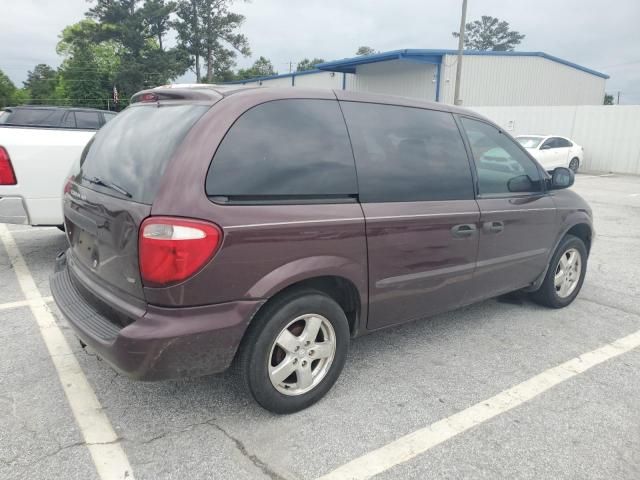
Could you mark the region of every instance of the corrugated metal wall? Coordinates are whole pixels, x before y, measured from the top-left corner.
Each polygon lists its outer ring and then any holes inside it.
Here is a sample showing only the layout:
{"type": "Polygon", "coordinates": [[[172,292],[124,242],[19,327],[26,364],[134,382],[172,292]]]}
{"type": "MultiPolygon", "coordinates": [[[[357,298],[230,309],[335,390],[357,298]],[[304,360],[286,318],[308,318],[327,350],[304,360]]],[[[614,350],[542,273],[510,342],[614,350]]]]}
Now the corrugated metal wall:
{"type": "Polygon", "coordinates": [[[404,96],[434,101],[436,89],[436,65],[425,64],[399,60],[394,60],[357,66],[354,80],[348,84],[348,89],[359,91],[404,96]]]}
{"type": "MultiPolygon", "coordinates": [[[[343,74],[335,72],[326,72],[318,72],[299,75],[295,75],[294,87],[312,88],[343,89],[343,74]]],[[[274,87],[292,87],[292,75],[287,75],[282,77],[260,80],[262,81],[252,81],[245,83],[245,85],[258,86],[258,85],[274,87]]],[[[355,75],[349,74],[345,74],[349,77],[353,77],[355,75]]]]}
{"type": "MultiPolygon", "coordinates": [[[[461,87],[461,96],[464,106],[539,105],[602,105],[605,88],[605,79],[544,58],[531,56],[477,56],[469,55],[464,57],[461,87]]],[[[441,78],[441,101],[453,105],[457,57],[450,55],[444,55],[441,78]]]]}
{"type": "Polygon", "coordinates": [[[312,74],[298,75],[295,78],[295,87],[314,88],[342,89],[342,81],[343,74],[336,72],[320,72],[312,74]]]}
{"type": "Polygon", "coordinates": [[[585,148],[584,166],[586,170],[636,174],[640,174],[640,106],[586,106],[566,106],[546,107],[542,106],[524,107],[472,107],[475,111],[479,112],[503,127],[513,135],[530,134],[560,135],[569,137],[585,148]]]}

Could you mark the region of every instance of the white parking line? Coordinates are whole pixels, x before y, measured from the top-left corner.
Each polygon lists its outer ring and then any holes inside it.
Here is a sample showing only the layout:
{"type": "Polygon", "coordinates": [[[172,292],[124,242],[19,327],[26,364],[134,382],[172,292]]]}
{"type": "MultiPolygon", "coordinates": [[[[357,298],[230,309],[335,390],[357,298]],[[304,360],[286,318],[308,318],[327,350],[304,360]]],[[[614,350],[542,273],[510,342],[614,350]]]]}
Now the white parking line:
{"type": "Polygon", "coordinates": [[[495,417],[525,403],[555,386],[606,361],[632,350],[640,346],[640,330],[632,334],[561,364],[500,393],[489,399],[478,403],[460,412],[400,438],[389,444],[362,456],[342,466],[323,476],[318,480],[352,480],[367,479],[409,460],[450,439],[495,417]]]}
{"type": "MultiPolygon", "coordinates": [[[[0,304],[0,310],[4,310],[22,307],[30,305],[31,301],[27,300],[22,300],[24,301],[7,302],[9,303],[0,304]]],[[[53,298],[50,296],[46,297],[42,297],[42,301],[49,303],[53,301],[53,298]]],[[[41,300],[37,300],[38,302],[41,300]]]]}
{"type": "Polygon", "coordinates": [[[46,300],[41,296],[11,233],[4,225],[0,224],[0,238],[8,254],[22,291],[39,327],[41,335],[48,350],[76,421],[91,455],[99,476],[103,480],[133,480],[133,471],[115,433],[96,396],[66,340],[46,304],[46,300]]]}

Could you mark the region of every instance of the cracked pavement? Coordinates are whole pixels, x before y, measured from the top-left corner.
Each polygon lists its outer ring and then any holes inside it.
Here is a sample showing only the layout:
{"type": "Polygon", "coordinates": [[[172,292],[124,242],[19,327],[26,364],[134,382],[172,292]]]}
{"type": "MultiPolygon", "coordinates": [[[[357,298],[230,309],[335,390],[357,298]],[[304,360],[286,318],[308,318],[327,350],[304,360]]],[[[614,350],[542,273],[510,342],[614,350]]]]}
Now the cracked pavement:
{"type": "MultiPolygon", "coordinates": [[[[137,383],[115,373],[107,364],[78,344],[54,305],[50,306],[112,425],[138,479],[312,479],[389,442],[486,399],[545,370],[640,329],[640,196],[640,177],[578,177],[574,188],[593,205],[597,232],[583,291],[571,308],[549,311],[520,296],[491,300],[416,323],[401,326],[354,340],[342,378],[324,400],[307,411],[280,417],[260,409],[246,395],[239,381],[230,373],[196,379],[156,383],[137,383]]],[[[640,470],[640,351],[634,350],[560,384],[536,398],[381,474],[378,478],[471,478],[638,479],[640,470]]],[[[28,306],[0,311],[0,479],[98,479],[90,454],[77,426],[28,306]]],[[[65,248],[65,236],[56,229],[9,226],[43,297],[50,295],[48,284],[55,254],[65,248]]],[[[6,253],[0,244],[0,303],[24,300],[6,253]]]]}

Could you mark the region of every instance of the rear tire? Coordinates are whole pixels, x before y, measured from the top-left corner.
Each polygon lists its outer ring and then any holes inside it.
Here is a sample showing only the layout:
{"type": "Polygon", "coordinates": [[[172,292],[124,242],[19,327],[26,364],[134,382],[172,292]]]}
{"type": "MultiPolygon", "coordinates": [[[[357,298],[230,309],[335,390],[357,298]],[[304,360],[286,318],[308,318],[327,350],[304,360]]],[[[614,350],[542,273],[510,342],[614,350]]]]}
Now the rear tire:
{"type": "Polygon", "coordinates": [[[302,290],[286,294],[266,306],[253,321],[243,341],[238,358],[238,370],[251,396],[264,408],[278,414],[292,413],[307,408],[322,398],[333,386],[340,374],[346,360],[350,337],[348,321],[343,310],[333,299],[316,290],[302,290]]]}
{"type": "Polygon", "coordinates": [[[577,173],[579,169],[580,163],[580,162],[579,158],[575,157],[571,159],[570,163],[569,161],[569,166],[568,168],[572,170],[575,173],[577,173]]]}
{"type": "Polygon", "coordinates": [[[581,239],[572,235],[566,235],[558,246],[551,260],[543,282],[539,289],[531,294],[532,299],[542,305],[552,308],[563,308],[572,303],[580,291],[586,274],[588,253],[584,243],[581,239]]]}

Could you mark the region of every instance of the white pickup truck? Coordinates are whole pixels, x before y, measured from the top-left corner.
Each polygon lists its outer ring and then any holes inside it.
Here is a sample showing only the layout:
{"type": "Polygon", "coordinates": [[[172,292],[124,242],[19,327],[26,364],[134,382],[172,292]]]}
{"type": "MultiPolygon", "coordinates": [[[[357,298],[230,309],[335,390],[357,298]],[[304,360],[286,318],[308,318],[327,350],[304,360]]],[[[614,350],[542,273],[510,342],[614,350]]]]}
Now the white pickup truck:
{"type": "Polygon", "coordinates": [[[94,135],[95,131],[87,130],[48,128],[0,126],[0,223],[8,223],[47,226],[59,226],[63,225],[62,197],[64,187],[73,162],[78,161],[85,146],[94,135]]]}

